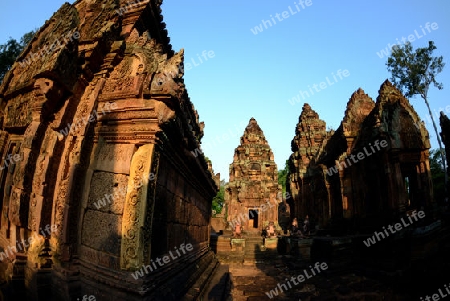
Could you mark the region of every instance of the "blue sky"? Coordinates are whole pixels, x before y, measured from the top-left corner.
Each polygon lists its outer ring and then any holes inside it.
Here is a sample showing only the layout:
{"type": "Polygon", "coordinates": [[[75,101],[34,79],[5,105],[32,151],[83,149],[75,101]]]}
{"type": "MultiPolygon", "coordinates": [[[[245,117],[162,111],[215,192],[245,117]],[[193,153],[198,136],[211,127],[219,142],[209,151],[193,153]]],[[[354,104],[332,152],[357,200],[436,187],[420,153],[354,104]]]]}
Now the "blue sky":
{"type": "MultiPolygon", "coordinates": [[[[380,52],[390,44],[394,44],[411,35],[413,48],[427,46],[429,40],[433,40],[437,48],[434,54],[443,56],[448,65],[436,79],[444,84],[444,90],[430,89],[429,98],[432,110],[437,112],[441,108],[450,115],[450,67],[449,63],[450,53],[450,1],[444,0],[419,1],[415,0],[401,1],[397,0],[361,1],[353,0],[333,1],[313,0],[309,2],[297,0],[255,1],[165,0],[162,6],[164,17],[174,51],[185,48],[185,63],[192,62],[191,70],[185,70],[185,82],[191,99],[199,113],[200,119],[206,124],[203,142],[205,154],[212,160],[215,172],[220,172],[222,178],[228,179],[229,167],[245,126],[252,116],[257,120],[273,150],[277,165],[280,170],[291,153],[290,146],[304,101],[309,103],[329,127],[336,129],[342,120],[349,96],[360,87],[375,100],[380,86],[385,79],[390,77],[385,65],[387,57],[380,52]],[[299,90],[311,93],[299,97],[299,90]],[[257,26],[262,30],[254,34],[257,26]]],[[[65,1],[51,0],[39,2],[28,0],[19,0],[2,4],[0,15],[0,43],[5,43],[9,36],[18,39],[26,32],[41,26],[65,1]]],[[[410,100],[429,130],[433,149],[437,147],[436,136],[428,120],[426,107],[418,96],[410,100]]]]}

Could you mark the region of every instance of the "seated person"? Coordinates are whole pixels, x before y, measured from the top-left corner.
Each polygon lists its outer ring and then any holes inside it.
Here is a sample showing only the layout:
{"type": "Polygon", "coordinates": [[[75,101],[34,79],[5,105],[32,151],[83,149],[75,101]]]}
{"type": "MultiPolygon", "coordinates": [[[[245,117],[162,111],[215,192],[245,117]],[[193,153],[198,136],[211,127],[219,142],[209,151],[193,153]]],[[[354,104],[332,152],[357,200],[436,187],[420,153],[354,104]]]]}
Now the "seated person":
{"type": "Polygon", "coordinates": [[[297,235],[299,231],[298,223],[297,218],[294,218],[292,224],[292,230],[291,234],[293,235],[297,235]]]}
{"type": "Polygon", "coordinates": [[[272,236],[276,236],[275,231],[274,223],[272,222],[270,222],[266,229],[267,233],[267,236],[270,237],[272,236]]]}
{"type": "Polygon", "coordinates": [[[292,231],[291,235],[296,236],[303,238],[304,236],[302,232],[302,230],[298,225],[297,217],[296,219],[295,217],[292,223],[292,231]]]}
{"type": "Polygon", "coordinates": [[[233,232],[233,237],[241,237],[242,231],[243,230],[241,225],[239,224],[241,223],[237,223],[233,232]]]}

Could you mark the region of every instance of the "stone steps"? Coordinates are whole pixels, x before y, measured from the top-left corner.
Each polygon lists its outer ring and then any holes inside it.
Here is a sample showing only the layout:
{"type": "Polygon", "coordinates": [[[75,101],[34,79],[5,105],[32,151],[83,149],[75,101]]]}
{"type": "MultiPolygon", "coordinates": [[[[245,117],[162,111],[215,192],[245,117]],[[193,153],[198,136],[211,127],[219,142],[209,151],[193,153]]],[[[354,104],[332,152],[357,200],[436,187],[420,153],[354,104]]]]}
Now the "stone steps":
{"type": "MultiPolygon", "coordinates": [[[[278,255],[276,248],[271,247],[271,249],[263,245],[264,242],[263,237],[251,237],[246,242],[246,246],[244,256],[244,264],[254,264],[263,263],[275,259],[278,255]]],[[[264,241],[266,242],[269,240],[264,241]]]]}
{"type": "Polygon", "coordinates": [[[244,236],[238,240],[230,237],[224,236],[211,236],[211,248],[216,251],[216,255],[219,260],[224,263],[241,263],[254,264],[269,261],[277,257],[277,239],[269,239],[263,240],[262,236],[244,236]],[[264,247],[264,241],[266,244],[264,247]]]}
{"type": "Polygon", "coordinates": [[[217,270],[219,268],[220,264],[217,259],[212,256],[208,256],[209,254],[203,258],[196,265],[197,269],[192,278],[197,279],[195,283],[190,286],[188,293],[184,296],[182,300],[185,301],[198,300],[202,292],[206,290],[214,274],[217,270]]]}
{"type": "Polygon", "coordinates": [[[205,289],[199,297],[198,300],[224,301],[225,301],[230,297],[230,293],[231,287],[230,277],[229,266],[224,264],[219,264],[217,268],[214,272],[210,279],[209,283],[205,289]]]}

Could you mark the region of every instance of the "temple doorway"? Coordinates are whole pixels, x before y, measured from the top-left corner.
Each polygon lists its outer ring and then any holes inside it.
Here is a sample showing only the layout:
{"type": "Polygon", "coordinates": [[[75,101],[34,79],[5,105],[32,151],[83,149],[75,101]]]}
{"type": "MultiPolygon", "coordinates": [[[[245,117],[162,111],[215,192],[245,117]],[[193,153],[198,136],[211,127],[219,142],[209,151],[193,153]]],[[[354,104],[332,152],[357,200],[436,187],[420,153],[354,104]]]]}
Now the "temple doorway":
{"type": "Polygon", "coordinates": [[[258,228],[258,210],[256,209],[250,209],[249,212],[249,222],[248,227],[251,228],[258,228]]]}

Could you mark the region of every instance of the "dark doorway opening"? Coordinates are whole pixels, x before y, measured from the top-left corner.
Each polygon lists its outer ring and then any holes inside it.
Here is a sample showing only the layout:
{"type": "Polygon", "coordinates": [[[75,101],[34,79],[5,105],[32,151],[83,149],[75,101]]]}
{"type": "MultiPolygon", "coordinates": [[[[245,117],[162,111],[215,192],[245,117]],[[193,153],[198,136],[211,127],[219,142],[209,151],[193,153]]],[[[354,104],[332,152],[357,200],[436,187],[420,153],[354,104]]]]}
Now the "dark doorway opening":
{"type": "Polygon", "coordinates": [[[250,211],[249,209],[249,220],[254,221],[251,223],[253,228],[258,228],[258,210],[251,209],[250,211]]]}

